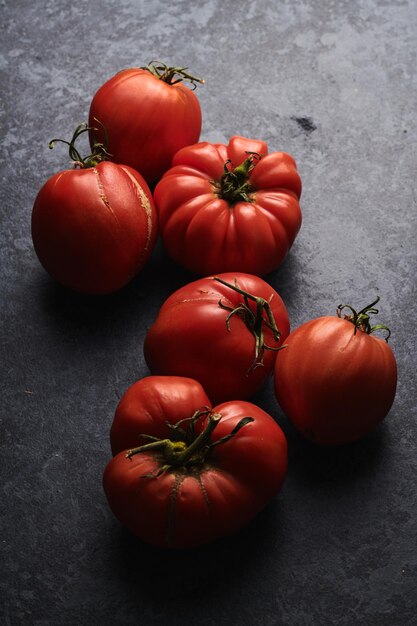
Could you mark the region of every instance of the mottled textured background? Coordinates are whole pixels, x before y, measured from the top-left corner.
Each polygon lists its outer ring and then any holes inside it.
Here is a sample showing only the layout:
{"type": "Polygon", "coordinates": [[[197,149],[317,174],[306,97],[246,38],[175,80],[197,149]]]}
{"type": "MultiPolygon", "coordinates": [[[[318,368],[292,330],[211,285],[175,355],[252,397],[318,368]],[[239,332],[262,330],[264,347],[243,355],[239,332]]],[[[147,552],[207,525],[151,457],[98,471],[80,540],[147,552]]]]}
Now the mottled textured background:
{"type": "Polygon", "coordinates": [[[416,624],[417,556],[417,446],[415,369],[416,339],[416,71],[417,3],[413,0],[328,0],[204,1],[120,0],[116,2],[1,0],[1,267],[1,509],[0,623],[7,625],[77,625],[212,626],[340,625],[403,626],[416,624]],[[159,244],[148,268],[119,294],[98,299],[76,296],[54,285],[38,263],[31,245],[30,218],[35,194],[51,174],[69,165],[64,147],[49,152],[46,142],[54,136],[68,137],[77,123],[85,120],[93,93],[106,80],[123,67],[145,64],[155,58],[188,67],[207,81],[197,89],[203,110],[203,140],[226,141],[233,134],[264,138],[273,150],[286,150],[295,157],[304,182],[302,230],[285,264],[267,278],[286,300],[293,328],[315,315],[332,314],[341,300],[363,306],[380,294],[380,321],[389,325],[399,366],[397,401],[381,429],[363,441],[341,449],[321,450],[303,441],[283,417],[273,398],[271,382],[255,399],[280,422],[289,440],[290,468],[284,490],[250,526],[231,538],[190,553],[164,553],[147,548],[121,528],[108,509],[101,486],[101,473],[110,455],[108,432],[117,402],[128,385],[147,373],[142,354],[143,337],[164,298],[193,277],[169,262],[159,244]]]}

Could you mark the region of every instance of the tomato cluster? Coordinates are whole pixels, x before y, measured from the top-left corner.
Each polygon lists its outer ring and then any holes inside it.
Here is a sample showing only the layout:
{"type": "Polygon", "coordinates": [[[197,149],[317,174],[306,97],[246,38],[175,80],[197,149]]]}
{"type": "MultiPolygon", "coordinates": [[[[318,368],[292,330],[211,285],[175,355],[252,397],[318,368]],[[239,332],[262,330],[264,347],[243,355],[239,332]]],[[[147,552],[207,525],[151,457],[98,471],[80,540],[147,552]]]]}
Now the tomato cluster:
{"type": "Polygon", "coordinates": [[[265,141],[233,136],[227,145],[199,142],[202,110],[192,89],[201,81],[183,68],[153,62],[147,67],[124,70],[105,83],[92,98],[88,124],[80,125],[67,145],[74,166],[51,177],[37,194],[32,215],[33,245],[41,263],[55,280],[75,291],[93,294],[113,293],[130,281],[151,257],[158,231],[171,258],[201,278],[181,287],[166,300],[145,338],[144,355],[151,374],[130,386],[117,407],[110,435],[113,458],[105,469],[103,483],[110,507],[121,522],[141,539],[157,546],[177,548],[193,547],[238,530],[255,515],[280,491],[287,469],[287,445],[285,435],[272,417],[248,401],[273,373],[277,401],[299,432],[319,445],[337,445],[352,442],[373,431],[389,412],[395,395],[397,374],[395,357],[388,344],[389,328],[370,322],[379,298],[358,312],[349,305],[339,305],[336,316],[309,320],[291,333],[287,308],[279,295],[262,277],[281,265],[301,226],[301,181],[294,159],[285,152],[269,152],[265,141]],[[81,134],[89,133],[92,153],[83,159],[75,144],[81,134]],[[372,334],[377,330],[386,332],[385,339],[372,334]]]}

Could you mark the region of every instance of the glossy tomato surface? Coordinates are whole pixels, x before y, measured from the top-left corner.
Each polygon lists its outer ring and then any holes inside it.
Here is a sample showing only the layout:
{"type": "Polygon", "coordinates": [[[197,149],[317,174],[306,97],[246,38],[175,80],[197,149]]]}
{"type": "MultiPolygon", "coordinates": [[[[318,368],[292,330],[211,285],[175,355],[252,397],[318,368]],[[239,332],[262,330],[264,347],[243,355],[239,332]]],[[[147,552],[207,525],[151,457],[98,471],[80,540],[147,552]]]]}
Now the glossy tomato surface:
{"type": "MultiPolygon", "coordinates": [[[[198,99],[191,89],[182,82],[170,84],[158,78],[145,69],[131,68],[118,73],[101,86],[94,96],[90,108],[89,120],[91,126],[97,126],[97,121],[106,129],[108,141],[107,150],[114,162],[127,164],[139,171],[149,184],[155,183],[171,165],[172,157],[180,148],[198,141],[201,130],[201,111],[198,99]]],[[[99,129],[94,134],[95,138],[105,142],[104,132],[99,129]]]]}
{"type": "Polygon", "coordinates": [[[389,412],[395,396],[397,376],[396,361],[392,350],[385,340],[357,329],[350,321],[336,317],[322,317],[303,324],[289,335],[286,340],[287,347],[278,354],[275,366],[275,388],[278,401],[284,412],[301,433],[318,444],[333,445],[352,442],[373,431],[389,412]]]}
{"type": "Polygon", "coordinates": [[[287,469],[287,444],[284,434],[272,417],[256,406],[244,401],[227,402],[212,408],[209,399],[199,383],[189,378],[150,376],[139,381],[129,388],[118,405],[111,431],[111,443],[114,456],[105,469],[103,480],[104,488],[111,509],[120,522],[145,542],[161,547],[188,548],[200,545],[234,532],[249,522],[281,488],[287,469]],[[184,436],[191,417],[201,410],[201,416],[194,420],[194,442],[206,428],[211,416],[215,415],[217,423],[203,449],[185,463],[163,468],[166,464],[163,447],[147,449],[128,457],[127,453],[129,449],[155,442],[155,439],[169,440],[173,445],[190,447],[190,440],[184,436]],[[228,440],[219,442],[224,436],[228,440]],[[235,434],[229,437],[235,428],[235,434]]]}
{"type": "Polygon", "coordinates": [[[272,371],[277,353],[266,348],[256,355],[256,333],[260,342],[275,349],[281,346],[289,332],[289,318],[284,302],[276,291],[259,277],[241,273],[225,273],[217,276],[229,285],[236,285],[240,289],[267,302],[280,334],[277,340],[268,324],[268,313],[262,308],[256,323],[256,302],[247,298],[245,307],[245,296],[210,276],[193,282],[179,289],[168,298],[162,306],[156,319],[145,337],[144,352],[146,361],[153,374],[186,376],[193,377],[201,383],[213,402],[248,398],[258,390],[272,371]]]}
{"type": "Polygon", "coordinates": [[[92,294],[110,293],[119,289],[132,279],[147,261],[153,249],[157,233],[156,213],[149,188],[141,176],[132,168],[104,161],[93,167],[63,171],[52,176],[40,190],[35,201],[32,214],[32,237],[36,253],[42,265],[57,282],[75,291],[92,294]]]}
{"type": "Polygon", "coordinates": [[[165,246],[170,256],[178,263],[194,273],[201,275],[232,271],[241,271],[263,276],[280,265],[292,245],[301,225],[301,213],[299,202],[301,191],[301,181],[294,159],[285,152],[268,153],[266,142],[233,136],[227,145],[202,142],[182,149],[174,157],[173,166],[164,176],[155,189],[154,196],[165,246]],[[249,172],[235,170],[250,158],[243,168],[249,172]]]}

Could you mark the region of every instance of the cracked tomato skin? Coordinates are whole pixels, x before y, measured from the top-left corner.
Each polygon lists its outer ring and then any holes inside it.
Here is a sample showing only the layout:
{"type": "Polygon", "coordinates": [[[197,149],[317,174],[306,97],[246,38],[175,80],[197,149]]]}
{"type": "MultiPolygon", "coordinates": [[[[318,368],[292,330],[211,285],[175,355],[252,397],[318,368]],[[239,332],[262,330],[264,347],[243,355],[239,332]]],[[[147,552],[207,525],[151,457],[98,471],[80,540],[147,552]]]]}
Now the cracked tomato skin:
{"type": "MultiPolygon", "coordinates": [[[[130,68],[119,72],[102,85],[96,93],[91,103],[89,116],[90,126],[97,126],[97,119],[106,130],[108,142],[107,149],[115,163],[125,163],[138,171],[151,186],[170,168],[173,155],[183,147],[199,140],[202,120],[200,104],[197,97],[190,88],[183,83],[169,84],[155,77],[147,70],[140,68],[130,68]]],[[[105,141],[104,133],[100,128],[94,132],[95,139],[105,141]]]]}
{"type": "MultiPolygon", "coordinates": [[[[219,307],[219,301],[230,308],[235,308],[244,302],[242,295],[216,281],[214,277],[206,277],[190,283],[173,293],[163,304],[155,321],[145,337],[144,348],[145,360],[152,374],[193,377],[201,383],[213,402],[237,399],[247,399],[259,389],[272,372],[277,352],[268,350],[264,351],[263,365],[251,369],[255,355],[255,338],[239,315],[232,315],[228,331],[226,323],[229,311],[219,307]]],[[[266,345],[277,347],[282,345],[290,330],[288,314],[284,303],[278,293],[261,278],[239,272],[219,274],[218,277],[231,284],[235,282],[244,290],[269,301],[276,324],[281,334],[280,340],[275,343],[271,329],[265,326],[263,330],[266,345]]],[[[254,303],[250,302],[251,311],[255,311],[254,303]]]]}
{"type": "MultiPolygon", "coordinates": [[[[114,457],[105,468],[103,479],[104,489],[111,509],[119,521],[142,540],[155,546],[167,548],[191,548],[233,533],[249,522],[281,489],[287,470],[287,444],[284,434],[273,418],[258,407],[245,401],[226,402],[212,409],[222,416],[211,436],[212,443],[229,434],[245,416],[253,419],[226,442],[214,447],[208,459],[202,464],[168,470],[156,476],[163,462],[156,452],[146,451],[127,459],[126,450],[150,441],[140,436],[145,434],[160,438],[170,437],[171,432],[166,423],[175,424],[182,419],[190,418],[194,412],[204,407],[211,409],[210,401],[200,384],[194,380],[180,377],[149,376],[133,384],[122,398],[117,408],[111,431],[111,444],[114,457]]],[[[204,419],[196,423],[197,436],[204,428],[204,419]]]]}
{"type": "Polygon", "coordinates": [[[395,397],[397,374],[396,360],[391,348],[385,340],[355,328],[350,321],[336,317],[326,316],[305,323],[291,333],[286,340],[286,348],[278,354],[275,366],[275,390],[277,399],[283,411],[298,430],[309,439],[320,445],[336,445],[349,443],[359,439],[373,431],[389,412],[395,397]]]}
{"type": "Polygon", "coordinates": [[[204,276],[221,272],[240,271],[263,276],[279,266],[289,251],[300,228],[302,219],[299,203],[301,192],[301,181],[294,159],[286,152],[276,152],[269,154],[267,144],[263,141],[234,136],[227,145],[203,142],[183,148],[174,156],[171,167],[155,187],[154,196],[164,244],[169,254],[176,262],[195,274],[204,276]],[[247,182],[249,186],[247,199],[233,202],[219,196],[219,184],[225,172],[225,163],[230,170],[242,165],[249,153],[256,153],[262,157],[249,173],[247,182]]]}
{"type": "Polygon", "coordinates": [[[51,277],[64,286],[75,291],[90,294],[104,294],[116,291],[129,282],[148,260],[155,244],[157,232],[156,214],[151,193],[146,183],[138,172],[129,167],[105,161],[93,167],[61,171],[51,177],[40,190],[35,201],[32,214],[32,237],[36,253],[41,263],[51,277]]]}

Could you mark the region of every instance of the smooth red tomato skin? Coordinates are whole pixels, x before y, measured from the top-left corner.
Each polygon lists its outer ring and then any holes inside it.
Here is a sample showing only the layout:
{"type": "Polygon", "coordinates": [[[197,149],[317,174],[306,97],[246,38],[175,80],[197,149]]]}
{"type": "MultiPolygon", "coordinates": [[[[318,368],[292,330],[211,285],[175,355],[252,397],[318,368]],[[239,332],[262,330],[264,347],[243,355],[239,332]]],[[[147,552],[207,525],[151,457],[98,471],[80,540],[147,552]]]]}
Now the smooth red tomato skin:
{"type": "Polygon", "coordinates": [[[318,444],[335,445],[353,442],[373,431],[389,412],[395,396],[397,376],[396,361],[392,350],[385,340],[356,329],[350,321],[334,317],[322,317],[303,324],[289,335],[285,342],[287,347],[278,354],[275,366],[275,390],[278,401],[284,412],[301,433],[318,444]]]}
{"type": "MultiPolygon", "coordinates": [[[[171,165],[172,158],[177,151],[183,147],[198,141],[201,130],[201,111],[199,102],[195,94],[182,82],[171,85],[155,77],[148,71],[138,68],[134,68],[121,71],[104,83],[96,93],[90,106],[89,125],[96,128],[98,119],[108,134],[108,150],[114,162],[127,164],[139,171],[149,184],[155,183],[171,165]]],[[[94,135],[100,140],[104,140],[104,133],[99,130],[94,135]]]]}
{"type": "Polygon", "coordinates": [[[301,225],[302,218],[299,203],[301,192],[301,180],[294,160],[289,154],[282,152],[269,153],[265,142],[233,136],[227,146],[203,142],[183,148],[174,157],[171,169],[167,171],[155,189],[154,196],[160,223],[163,241],[168,253],[175,261],[195,274],[204,275],[233,271],[242,271],[262,276],[273,270],[281,264],[293,243],[301,225]],[[240,201],[235,204],[219,197],[215,184],[224,174],[225,162],[230,160],[229,168],[233,169],[247,159],[249,152],[255,152],[263,156],[251,172],[249,181],[253,189],[250,194],[251,202],[240,201]]]}
{"type": "Polygon", "coordinates": [[[150,189],[139,173],[127,166],[116,165],[110,162],[101,162],[95,167],[62,171],[52,176],[40,190],[35,201],[32,214],[32,237],[36,253],[42,265],[55,280],[68,288],[82,293],[101,294],[114,292],[129,282],[148,260],[155,244],[157,233],[156,214],[150,189]]]}
{"type": "MultiPolygon", "coordinates": [[[[162,306],[155,321],[145,337],[144,352],[146,362],[152,374],[187,376],[192,377],[200,382],[213,402],[249,398],[259,389],[272,372],[277,352],[268,350],[264,351],[264,364],[251,370],[255,355],[255,339],[239,315],[232,315],[229,332],[225,321],[230,313],[219,306],[219,301],[233,309],[244,301],[242,296],[218,282],[211,276],[193,282],[181,288],[169,297],[162,306]]],[[[264,328],[265,344],[274,347],[280,347],[290,331],[288,314],[284,303],[276,291],[261,278],[239,272],[219,274],[220,278],[231,284],[235,282],[244,290],[269,301],[281,337],[278,343],[273,340],[272,333],[268,328],[264,328]]],[[[251,309],[255,310],[252,302],[251,309]]]]}
{"type": "MultiPolygon", "coordinates": [[[[230,402],[214,407],[213,411],[223,416],[210,438],[213,442],[229,434],[244,417],[252,417],[253,421],[240,429],[229,441],[214,448],[205,465],[167,471],[156,477],[161,461],[149,452],[137,454],[128,459],[124,447],[130,448],[144,443],[139,434],[151,434],[157,437],[170,437],[170,431],[164,421],[174,424],[184,416],[189,417],[202,406],[201,401],[211,406],[204,391],[196,381],[174,377],[151,376],[134,384],[122,399],[117,409],[111,433],[112,448],[115,455],[105,468],[103,484],[110,507],[119,521],[145,542],[164,548],[191,548],[235,532],[249,522],[281,489],[287,470],[287,446],[285,435],[273,419],[260,408],[247,402],[230,402]],[[119,434],[126,425],[129,432],[121,442],[119,434]]],[[[203,429],[203,422],[196,425],[197,434],[203,429]]]]}

